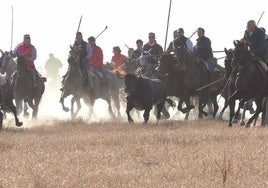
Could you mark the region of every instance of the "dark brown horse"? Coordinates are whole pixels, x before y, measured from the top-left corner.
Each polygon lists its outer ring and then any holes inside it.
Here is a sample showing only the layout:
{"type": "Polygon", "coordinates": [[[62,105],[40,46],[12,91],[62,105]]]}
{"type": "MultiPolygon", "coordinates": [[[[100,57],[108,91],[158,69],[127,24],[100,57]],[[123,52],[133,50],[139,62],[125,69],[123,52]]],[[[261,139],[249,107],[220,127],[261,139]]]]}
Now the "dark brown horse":
{"type": "Polygon", "coordinates": [[[81,109],[81,104],[80,99],[82,98],[87,106],[89,107],[90,105],[90,96],[89,98],[90,93],[89,86],[87,83],[87,79],[84,72],[81,70],[79,62],[80,62],[80,57],[81,49],[74,47],[70,46],[71,49],[69,53],[68,61],[69,65],[67,73],[66,73],[62,82],[63,86],[61,95],[60,100],[62,107],[65,112],[69,112],[70,110],[69,108],[65,106],[64,99],[70,95],[72,95],[73,96],[71,100],[71,118],[75,118],[81,109]],[[76,110],[74,110],[74,106],[75,102],[77,106],[76,110]]]}
{"type": "Polygon", "coordinates": [[[117,111],[118,117],[120,117],[119,93],[119,89],[118,85],[115,80],[115,77],[111,73],[107,73],[110,79],[108,80],[106,84],[103,83],[101,78],[95,74],[87,75],[85,71],[81,69],[80,64],[81,58],[81,49],[76,47],[71,47],[69,54],[68,62],[69,64],[69,68],[63,82],[63,87],[61,96],[60,101],[62,105],[64,111],[69,111],[69,108],[65,107],[64,100],[67,96],[72,95],[73,97],[71,103],[71,113],[72,117],[76,117],[81,108],[80,98],[83,98],[85,102],[89,107],[90,115],[94,114],[93,109],[94,103],[96,99],[101,98],[107,101],[110,115],[115,118],[112,108],[111,101],[113,100],[115,106],[117,111]],[[91,76],[93,83],[91,83],[94,89],[94,91],[90,86],[88,82],[87,76],[91,76]],[[74,106],[75,102],[77,105],[77,109],[74,113],[74,106]]]}
{"type": "Polygon", "coordinates": [[[182,66],[185,72],[184,75],[184,82],[183,80],[184,87],[184,91],[177,109],[182,110],[182,103],[186,101],[186,110],[193,108],[189,103],[190,97],[197,95],[199,98],[199,107],[198,105],[199,113],[199,118],[207,114],[203,109],[210,100],[213,105],[214,109],[213,116],[215,118],[219,107],[217,103],[217,97],[221,92],[224,86],[225,82],[223,78],[224,74],[223,68],[221,66],[221,70],[215,72],[209,73],[204,63],[198,60],[184,47],[179,47],[176,52],[177,58],[181,68],[182,66]],[[218,80],[220,81],[210,87],[206,87],[206,86],[218,80]]]}
{"type": "Polygon", "coordinates": [[[26,65],[26,60],[24,55],[19,55],[17,58],[17,70],[16,74],[13,75],[11,83],[14,91],[14,97],[16,105],[19,114],[22,110],[22,101],[27,102],[32,109],[32,118],[37,118],[38,113],[38,109],[40,101],[44,92],[45,88],[44,80],[40,77],[36,76],[36,83],[34,83],[33,75],[32,74],[28,69],[26,65]]]}

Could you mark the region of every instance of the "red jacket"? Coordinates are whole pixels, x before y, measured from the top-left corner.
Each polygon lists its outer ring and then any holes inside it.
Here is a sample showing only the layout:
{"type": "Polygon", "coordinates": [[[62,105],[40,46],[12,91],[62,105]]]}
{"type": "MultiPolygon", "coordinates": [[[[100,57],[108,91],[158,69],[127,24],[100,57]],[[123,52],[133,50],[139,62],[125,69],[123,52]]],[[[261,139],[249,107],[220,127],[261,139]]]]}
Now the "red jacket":
{"type": "Polygon", "coordinates": [[[120,67],[123,63],[124,64],[127,58],[127,57],[122,54],[119,53],[115,54],[112,58],[112,60],[111,60],[115,67],[116,68],[120,67]]]}
{"type": "Polygon", "coordinates": [[[92,48],[92,54],[89,60],[89,61],[92,66],[93,67],[99,69],[97,68],[102,68],[103,66],[103,53],[101,48],[97,46],[96,46],[92,48]]]}
{"type": "Polygon", "coordinates": [[[24,54],[26,59],[27,59],[27,66],[30,67],[34,67],[34,61],[36,58],[36,50],[34,46],[30,44],[31,45],[27,47],[22,43],[18,45],[15,51],[17,51],[14,53],[19,54],[24,54]]]}

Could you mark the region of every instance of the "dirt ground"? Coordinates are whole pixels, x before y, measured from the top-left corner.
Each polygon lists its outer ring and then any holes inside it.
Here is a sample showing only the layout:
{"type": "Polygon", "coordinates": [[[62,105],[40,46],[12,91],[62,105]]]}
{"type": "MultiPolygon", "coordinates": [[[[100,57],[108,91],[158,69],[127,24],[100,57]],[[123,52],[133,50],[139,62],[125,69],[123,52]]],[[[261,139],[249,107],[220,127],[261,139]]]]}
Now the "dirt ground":
{"type": "Polygon", "coordinates": [[[181,121],[164,121],[158,124],[151,124],[145,125],[141,123],[135,124],[107,122],[101,123],[88,123],[81,119],[75,121],[67,120],[60,120],[48,123],[40,122],[39,126],[31,128],[18,128],[7,127],[0,134],[0,187],[214,187],[268,187],[268,129],[259,127],[246,129],[236,125],[232,128],[228,128],[226,122],[219,122],[206,120],[185,122],[181,121]]]}

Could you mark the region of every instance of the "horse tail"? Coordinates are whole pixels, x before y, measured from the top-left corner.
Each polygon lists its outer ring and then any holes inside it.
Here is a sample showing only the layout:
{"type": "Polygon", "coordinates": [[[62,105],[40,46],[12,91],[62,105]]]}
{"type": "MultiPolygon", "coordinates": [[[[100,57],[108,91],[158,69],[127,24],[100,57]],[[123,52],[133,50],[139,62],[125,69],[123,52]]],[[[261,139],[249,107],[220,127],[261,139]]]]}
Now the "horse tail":
{"type": "Polygon", "coordinates": [[[176,107],[176,103],[172,100],[168,98],[166,98],[165,101],[166,102],[172,107],[176,107]]]}

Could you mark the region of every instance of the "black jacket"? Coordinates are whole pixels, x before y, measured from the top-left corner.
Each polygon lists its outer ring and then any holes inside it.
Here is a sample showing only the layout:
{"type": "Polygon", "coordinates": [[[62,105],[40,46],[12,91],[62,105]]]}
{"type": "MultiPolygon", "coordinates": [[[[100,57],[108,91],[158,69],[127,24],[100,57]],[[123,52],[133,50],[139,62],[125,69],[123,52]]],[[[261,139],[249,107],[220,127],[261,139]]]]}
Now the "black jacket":
{"type": "Polygon", "coordinates": [[[175,39],[174,44],[174,48],[176,49],[181,46],[182,47],[186,47],[184,48],[188,49],[186,43],[186,41],[189,39],[184,36],[181,37],[177,37],[179,38],[175,39]]]}
{"type": "Polygon", "coordinates": [[[253,33],[250,36],[250,33],[246,30],[244,35],[244,39],[249,43],[249,47],[251,52],[255,53],[256,56],[263,57],[266,55],[266,50],[267,52],[265,38],[264,32],[260,29],[256,27],[253,33]]]}
{"type": "Polygon", "coordinates": [[[213,56],[211,45],[211,43],[210,39],[204,36],[202,37],[201,37],[197,39],[197,43],[195,47],[194,48],[194,54],[198,57],[202,59],[207,60],[208,58],[212,58],[213,56]]]}

